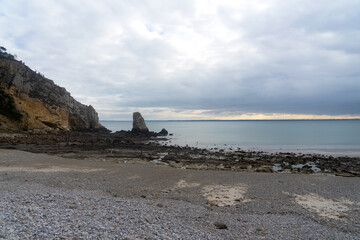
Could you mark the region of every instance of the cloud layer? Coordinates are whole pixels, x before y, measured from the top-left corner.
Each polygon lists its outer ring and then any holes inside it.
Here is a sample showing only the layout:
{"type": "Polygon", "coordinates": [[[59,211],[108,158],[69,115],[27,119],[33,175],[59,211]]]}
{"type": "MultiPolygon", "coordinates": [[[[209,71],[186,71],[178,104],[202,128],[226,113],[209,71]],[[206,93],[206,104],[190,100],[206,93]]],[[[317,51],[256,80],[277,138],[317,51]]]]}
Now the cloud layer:
{"type": "Polygon", "coordinates": [[[329,1],[290,0],[248,1],[214,1],[208,0],[184,1],[119,1],[115,0],[95,1],[24,1],[18,0],[10,1],[0,0],[0,43],[30,66],[67,89],[75,98],[84,103],[93,105],[102,119],[130,119],[132,111],[139,110],[146,112],[148,119],[215,118],[258,115],[279,115],[286,116],[339,115],[360,116],[360,2],[355,0],[329,1]]]}

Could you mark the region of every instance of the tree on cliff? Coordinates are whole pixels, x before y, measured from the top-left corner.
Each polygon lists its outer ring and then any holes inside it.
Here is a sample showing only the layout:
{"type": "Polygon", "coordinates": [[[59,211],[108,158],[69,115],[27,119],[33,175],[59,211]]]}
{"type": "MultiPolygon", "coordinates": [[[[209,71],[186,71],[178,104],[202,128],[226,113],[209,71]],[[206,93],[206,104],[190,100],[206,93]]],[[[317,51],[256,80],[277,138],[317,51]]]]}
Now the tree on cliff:
{"type": "Polygon", "coordinates": [[[0,58],[3,58],[15,60],[16,58],[16,56],[9,53],[8,53],[6,48],[1,46],[0,47],[0,58]]]}

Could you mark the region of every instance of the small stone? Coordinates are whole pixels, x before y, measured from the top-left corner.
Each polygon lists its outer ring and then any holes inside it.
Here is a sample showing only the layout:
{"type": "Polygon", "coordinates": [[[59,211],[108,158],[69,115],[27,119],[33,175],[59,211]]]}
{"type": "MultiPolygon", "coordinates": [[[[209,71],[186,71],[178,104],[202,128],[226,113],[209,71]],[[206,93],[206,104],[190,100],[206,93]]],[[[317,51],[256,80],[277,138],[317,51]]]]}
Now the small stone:
{"type": "Polygon", "coordinates": [[[205,203],[211,206],[217,206],[217,204],[212,201],[209,200],[205,203]]]}
{"type": "Polygon", "coordinates": [[[214,225],[217,229],[228,229],[227,225],[223,223],[217,222],[215,222],[214,225]]]}
{"type": "Polygon", "coordinates": [[[69,206],[70,209],[74,209],[78,208],[77,204],[71,203],[69,206]]]}

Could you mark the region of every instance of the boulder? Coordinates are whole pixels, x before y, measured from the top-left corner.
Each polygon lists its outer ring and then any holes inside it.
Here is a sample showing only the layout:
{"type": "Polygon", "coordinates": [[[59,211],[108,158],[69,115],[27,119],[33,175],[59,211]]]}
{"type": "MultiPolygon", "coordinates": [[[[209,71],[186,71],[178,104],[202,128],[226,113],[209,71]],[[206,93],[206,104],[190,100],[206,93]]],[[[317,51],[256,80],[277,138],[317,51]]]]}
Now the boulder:
{"type": "Polygon", "coordinates": [[[168,131],[164,128],[158,133],[158,136],[167,136],[168,135],[168,131]]]}
{"type": "Polygon", "coordinates": [[[132,132],[141,132],[148,133],[149,131],[149,130],[146,125],[144,119],[141,114],[142,113],[136,112],[134,112],[133,115],[133,125],[132,132]]]}

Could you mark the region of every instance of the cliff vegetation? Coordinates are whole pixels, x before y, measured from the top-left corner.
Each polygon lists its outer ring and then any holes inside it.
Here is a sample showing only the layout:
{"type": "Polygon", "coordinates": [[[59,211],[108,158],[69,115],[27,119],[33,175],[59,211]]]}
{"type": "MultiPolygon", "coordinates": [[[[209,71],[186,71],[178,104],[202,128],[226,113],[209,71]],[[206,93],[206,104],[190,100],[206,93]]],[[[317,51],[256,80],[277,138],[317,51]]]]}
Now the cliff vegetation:
{"type": "Polygon", "coordinates": [[[15,103],[13,98],[9,95],[1,88],[0,89],[0,113],[11,120],[18,121],[18,122],[21,121],[22,117],[22,115],[17,109],[15,106],[15,103]]]}

